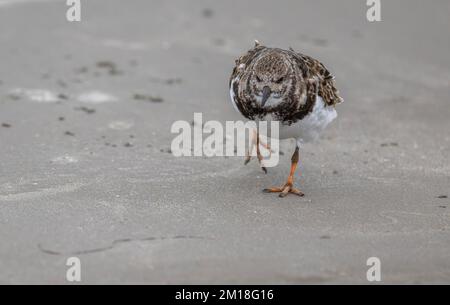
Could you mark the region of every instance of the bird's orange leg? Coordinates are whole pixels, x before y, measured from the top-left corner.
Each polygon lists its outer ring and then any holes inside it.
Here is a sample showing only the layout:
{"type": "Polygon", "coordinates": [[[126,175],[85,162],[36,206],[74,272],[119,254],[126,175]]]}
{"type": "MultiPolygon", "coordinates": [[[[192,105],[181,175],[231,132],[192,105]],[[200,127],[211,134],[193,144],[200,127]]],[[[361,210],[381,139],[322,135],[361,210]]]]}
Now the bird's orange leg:
{"type": "Polygon", "coordinates": [[[300,196],[304,196],[304,193],[297,189],[293,187],[294,177],[299,160],[299,147],[297,146],[291,160],[291,168],[289,176],[284,186],[280,187],[268,188],[264,190],[264,192],[269,193],[280,193],[279,195],[280,197],[284,197],[288,195],[290,193],[300,196]]]}

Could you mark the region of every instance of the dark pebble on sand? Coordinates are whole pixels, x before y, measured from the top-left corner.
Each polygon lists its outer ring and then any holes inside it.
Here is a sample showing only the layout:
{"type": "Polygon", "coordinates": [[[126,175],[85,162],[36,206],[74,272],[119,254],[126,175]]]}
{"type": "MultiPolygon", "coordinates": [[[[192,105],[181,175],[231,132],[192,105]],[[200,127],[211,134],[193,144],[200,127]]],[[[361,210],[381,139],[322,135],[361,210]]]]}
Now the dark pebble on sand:
{"type": "Polygon", "coordinates": [[[62,93],[58,95],[58,98],[63,100],[67,100],[68,98],[68,96],[64,94],[62,94],[62,93]]]}
{"type": "Polygon", "coordinates": [[[9,128],[12,126],[10,124],[6,123],[2,123],[1,126],[5,128],[9,128]]]}
{"type": "Polygon", "coordinates": [[[136,100],[147,101],[155,103],[160,103],[164,101],[163,98],[156,96],[147,95],[143,94],[134,94],[133,98],[136,100]]]}
{"type": "Polygon", "coordinates": [[[175,84],[179,84],[183,81],[182,80],[181,78],[170,78],[172,79],[167,79],[165,82],[166,84],[171,85],[175,84]]]}
{"type": "Polygon", "coordinates": [[[382,147],[390,147],[388,146],[393,147],[398,147],[399,145],[399,144],[395,142],[391,142],[389,143],[383,143],[379,145],[382,147]]]}
{"type": "Polygon", "coordinates": [[[123,72],[117,69],[117,65],[114,62],[110,61],[100,61],[96,63],[97,68],[104,69],[106,69],[110,75],[118,75],[123,74],[123,72]]]}
{"type": "Polygon", "coordinates": [[[117,67],[115,63],[114,62],[105,60],[106,61],[101,61],[97,62],[96,66],[99,68],[114,69],[118,68],[117,67]]]}
{"type": "Polygon", "coordinates": [[[12,93],[7,96],[12,100],[17,101],[21,99],[21,98],[20,94],[12,93]]]}
{"type": "Polygon", "coordinates": [[[84,107],[79,107],[75,108],[75,110],[82,111],[86,113],[87,114],[92,114],[96,112],[96,110],[92,108],[85,107],[83,106],[84,107]]]}
{"type": "Polygon", "coordinates": [[[72,137],[76,135],[74,133],[70,131],[66,131],[65,134],[65,135],[69,136],[73,136],[72,137]]]}
{"type": "Polygon", "coordinates": [[[449,197],[446,195],[440,195],[436,197],[439,199],[446,199],[449,197]]]}
{"type": "Polygon", "coordinates": [[[156,83],[161,83],[169,85],[173,85],[182,83],[182,79],[178,77],[174,78],[164,78],[156,77],[152,77],[151,76],[150,81],[156,83]]]}
{"type": "Polygon", "coordinates": [[[214,11],[213,10],[209,8],[204,8],[206,9],[203,9],[202,13],[203,17],[208,18],[209,18],[213,17],[214,13],[214,11]]]}

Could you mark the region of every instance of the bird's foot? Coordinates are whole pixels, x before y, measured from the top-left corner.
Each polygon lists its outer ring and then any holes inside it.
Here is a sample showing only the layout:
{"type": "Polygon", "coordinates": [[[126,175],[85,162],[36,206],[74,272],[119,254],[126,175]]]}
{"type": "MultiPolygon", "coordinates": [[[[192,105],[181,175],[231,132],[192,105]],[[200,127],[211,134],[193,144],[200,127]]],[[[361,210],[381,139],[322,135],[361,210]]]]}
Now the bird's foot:
{"type": "MultiPolygon", "coordinates": [[[[264,165],[264,160],[263,156],[259,153],[258,155],[257,153],[257,158],[261,168],[264,172],[266,174],[268,173],[267,169],[264,165]]],[[[244,164],[246,165],[251,161],[252,157],[248,152],[246,155],[244,164]]]]}
{"type": "Polygon", "coordinates": [[[284,186],[280,187],[267,188],[263,190],[266,193],[280,193],[279,196],[279,197],[283,198],[287,196],[290,193],[294,194],[298,196],[303,197],[304,195],[304,193],[297,189],[293,187],[293,183],[287,182],[284,186]]]}

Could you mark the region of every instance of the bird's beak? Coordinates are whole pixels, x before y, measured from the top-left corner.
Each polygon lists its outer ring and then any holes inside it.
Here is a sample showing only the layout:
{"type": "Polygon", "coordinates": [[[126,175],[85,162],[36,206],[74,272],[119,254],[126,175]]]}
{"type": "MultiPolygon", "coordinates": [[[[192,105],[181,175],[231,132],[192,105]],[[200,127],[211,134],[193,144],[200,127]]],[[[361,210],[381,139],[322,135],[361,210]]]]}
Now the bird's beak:
{"type": "Polygon", "coordinates": [[[271,94],[271,90],[270,87],[266,86],[263,89],[262,93],[262,97],[261,106],[264,107],[267,101],[271,94]]]}

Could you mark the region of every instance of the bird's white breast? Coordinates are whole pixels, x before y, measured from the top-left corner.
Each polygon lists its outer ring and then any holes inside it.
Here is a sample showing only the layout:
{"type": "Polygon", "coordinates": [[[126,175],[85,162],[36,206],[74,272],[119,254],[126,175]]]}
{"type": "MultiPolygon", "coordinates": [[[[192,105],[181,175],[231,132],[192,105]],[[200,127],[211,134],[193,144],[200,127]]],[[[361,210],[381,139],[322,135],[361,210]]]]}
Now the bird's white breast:
{"type": "MultiPolygon", "coordinates": [[[[290,125],[283,124],[283,122],[280,122],[279,135],[279,139],[286,139],[293,138],[300,142],[310,142],[316,140],[320,134],[337,116],[337,112],[334,106],[327,106],[320,96],[316,96],[316,102],[312,111],[302,119],[290,125]]],[[[240,79],[236,78],[231,81],[230,92],[231,101],[235,110],[239,112],[236,104],[234,91],[233,90],[233,84],[240,79]]],[[[265,121],[269,122],[275,120],[270,114],[260,121],[265,121]]],[[[269,128],[268,135],[274,136],[269,128]]],[[[269,123],[267,127],[271,127],[269,123]]]]}
{"type": "Polygon", "coordinates": [[[232,104],[235,110],[240,113],[240,112],[236,104],[235,95],[233,88],[235,83],[235,82],[239,82],[239,78],[237,77],[231,81],[230,90],[230,96],[232,104]]]}
{"type": "MultiPolygon", "coordinates": [[[[316,140],[322,131],[337,117],[337,113],[334,107],[326,105],[321,97],[317,96],[316,102],[312,112],[307,115],[302,119],[290,125],[286,125],[280,122],[279,139],[286,139],[293,138],[300,142],[310,142],[316,140]]],[[[273,119],[271,115],[267,115],[265,119],[267,121],[272,121],[273,119]]]]}

